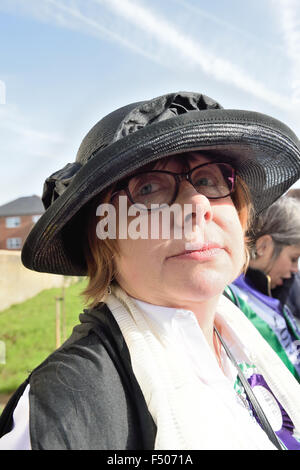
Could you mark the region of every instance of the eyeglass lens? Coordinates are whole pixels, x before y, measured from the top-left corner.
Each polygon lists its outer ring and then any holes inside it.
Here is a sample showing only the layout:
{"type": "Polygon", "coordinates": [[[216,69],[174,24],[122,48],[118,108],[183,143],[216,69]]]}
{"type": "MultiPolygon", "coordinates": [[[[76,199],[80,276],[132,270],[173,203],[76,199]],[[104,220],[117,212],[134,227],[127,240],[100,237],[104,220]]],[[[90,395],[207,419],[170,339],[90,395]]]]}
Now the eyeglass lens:
{"type": "MultiPolygon", "coordinates": [[[[128,189],[133,203],[142,204],[150,208],[151,204],[169,204],[173,202],[174,196],[177,190],[178,180],[175,173],[165,171],[154,170],[132,176],[128,183],[128,189]]],[[[228,164],[224,163],[211,163],[213,164],[202,165],[189,172],[190,178],[190,182],[199,193],[204,195],[210,199],[216,199],[225,197],[232,193],[234,182],[234,175],[232,167],[228,164]]]]}

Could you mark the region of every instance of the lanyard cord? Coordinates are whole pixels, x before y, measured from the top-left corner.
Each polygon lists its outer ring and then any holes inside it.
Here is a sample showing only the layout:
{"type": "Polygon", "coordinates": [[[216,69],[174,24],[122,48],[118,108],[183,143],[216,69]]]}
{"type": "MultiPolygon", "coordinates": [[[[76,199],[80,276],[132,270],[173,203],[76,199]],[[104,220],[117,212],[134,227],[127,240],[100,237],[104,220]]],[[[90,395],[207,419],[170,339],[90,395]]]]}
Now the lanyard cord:
{"type": "Polygon", "coordinates": [[[268,437],[278,450],[283,450],[283,449],[278,439],[267,418],[262,408],[253,392],[251,387],[238,364],[218,331],[216,327],[213,327],[227,355],[237,370],[238,375],[244,388],[247,395],[257,415],[262,426],[268,437]]]}

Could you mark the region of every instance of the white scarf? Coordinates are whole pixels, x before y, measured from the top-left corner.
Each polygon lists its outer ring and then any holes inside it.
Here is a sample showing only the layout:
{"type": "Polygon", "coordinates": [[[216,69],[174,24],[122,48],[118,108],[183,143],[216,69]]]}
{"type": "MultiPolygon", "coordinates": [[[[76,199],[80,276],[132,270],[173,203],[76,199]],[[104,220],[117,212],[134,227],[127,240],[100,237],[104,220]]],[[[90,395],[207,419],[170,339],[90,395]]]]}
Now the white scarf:
{"type": "MultiPolygon", "coordinates": [[[[191,449],[276,449],[255,421],[250,418],[248,410],[238,405],[231,393],[222,394],[195,376],[189,363],[172,342],[165,338],[158,337],[151,329],[151,322],[119,286],[114,286],[106,302],[121,330],[130,353],[133,370],[142,391],[149,410],[157,426],[155,449],[178,450],[191,449]]],[[[300,429],[300,387],[296,380],[242,312],[229,300],[221,296],[217,311],[218,316],[223,318],[250,353],[249,359],[255,364],[274,394],[290,416],[296,429],[300,429]]]]}

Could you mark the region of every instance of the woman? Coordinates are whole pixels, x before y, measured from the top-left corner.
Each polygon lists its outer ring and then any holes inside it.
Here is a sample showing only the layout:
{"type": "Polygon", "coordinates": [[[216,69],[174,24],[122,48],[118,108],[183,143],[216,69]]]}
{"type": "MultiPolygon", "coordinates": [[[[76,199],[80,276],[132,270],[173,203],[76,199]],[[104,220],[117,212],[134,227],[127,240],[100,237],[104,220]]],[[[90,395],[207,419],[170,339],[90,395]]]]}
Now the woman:
{"type": "Polygon", "coordinates": [[[286,302],[287,305],[290,310],[295,318],[299,328],[300,322],[300,271],[298,271],[295,275],[292,282],[291,288],[290,288],[286,302]]]}
{"type": "Polygon", "coordinates": [[[94,126],[82,142],[75,162],[55,173],[46,181],[43,199],[47,209],[27,239],[22,255],[24,265],[33,270],[73,275],[88,275],[89,283],[85,293],[92,306],[80,318],[81,324],[75,328],[72,337],[36,369],[18,390],[2,415],[0,430],[2,448],[64,449],[254,449],[299,448],[300,426],[299,385],[277,356],[240,310],[222,295],[225,286],[234,280],[245,266],[247,256],[244,235],[252,210],[259,212],[272,203],[300,177],[300,155],[298,139],[286,126],[267,116],[245,111],[225,110],[211,98],[195,93],[181,92],[126,106],[105,117],[94,126]],[[256,398],[248,381],[265,383],[256,388],[256,398]]]}
{"type": "Polygon", "coordinates": [[[252,233],[251,237],[253,246],[250,252],[250,259],[249,268],[245,274],[241,274],[230,287],[238,304],[273,348],[279,355],[298,381],[300,381],[300,333],[293,315],[286,304],[286,300],[294,277],[298,270],[298,261],[300,254],[300,207],[298,201],[290,197],[282,197],[262,213],[252,228],[252,233]]]}
{"type": "MultiPolygon", "coordinates": [[[[299,329],[300,327],[300,294],[299,296],[300,290],[300,270],[299,272],[300,263],[298,266],[298,270],[294,277],[293,277],[286,301],[286,304],[292,313],[296,320],[299,329]]],[[[291,189],[286,195],[293,198],[298,202],[299,209],[300,207],[300,189],[291,189]]]]}

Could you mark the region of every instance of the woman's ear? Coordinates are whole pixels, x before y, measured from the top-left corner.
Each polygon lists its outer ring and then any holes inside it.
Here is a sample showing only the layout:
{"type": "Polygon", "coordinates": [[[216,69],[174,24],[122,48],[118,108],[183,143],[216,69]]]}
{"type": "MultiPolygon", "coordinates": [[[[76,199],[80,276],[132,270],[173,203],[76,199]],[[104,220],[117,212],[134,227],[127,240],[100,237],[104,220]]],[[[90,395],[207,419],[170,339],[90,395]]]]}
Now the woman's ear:
{"type": "Polygon", "coordinates": [[[269,259],[270,259],[271,255],[272,255],[274,246],[272,237],[268,234],[262,236],[257,239],[255,244],[256,248],[256,252],[258,259],[259,257],[263,257],[269,259]]]}

